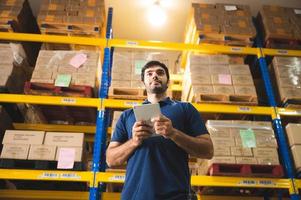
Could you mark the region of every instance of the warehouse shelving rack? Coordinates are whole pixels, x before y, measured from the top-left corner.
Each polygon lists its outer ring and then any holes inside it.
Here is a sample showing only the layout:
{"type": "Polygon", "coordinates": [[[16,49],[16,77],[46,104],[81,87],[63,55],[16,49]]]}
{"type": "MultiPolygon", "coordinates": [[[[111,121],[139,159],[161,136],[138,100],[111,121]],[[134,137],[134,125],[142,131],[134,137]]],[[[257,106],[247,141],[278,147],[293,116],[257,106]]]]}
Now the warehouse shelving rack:
{"type": "MultiPolygon", "coordinates": [[[[203,44],[198,45],[190,44],[131,40],[111,39],[112,8],[108,13],[107,33],[105,39],[99,38],[70,37],[62,36],[13,33],[0,33],[0,39],[18,41],[26,41],[68,43],[98,46],[104,47],[104,54],[103,71],[101,88],[99,92],[99,99],[93,98],[84,98],[41,96],[10,94],[0,94],[0,102],[57,105],[70,106],[93,107],[97,108],[98,112],[96,126],[89,126],[81,127],[77,126],[55,125],[37,125],[15,124],[18,128],[29,129],[34,128],[36,129],[76,131],[95,133],[95,145],[93,161],[93,170],[89,172],[65,171],[23,170],[0,169],[0,179],[46,180],[61,181],[72,181],[89,182],[90,192],[86,192],[50,191],[31,191],[12,191],[6,190],[0,191],[0,198],[11,199],[20,197],[32,199],[36,198],[59,199],[88,199],[92,200],[99,199],[100,193],[100,183],[112,182],[119,183],[124,182],[125,174],[104,172],[105,166],[105,145],[107,129],[105,122],[107,108],[129,108],[140,103],[139,101],[107,99],[107,92],[110,85],[110,75],[112,54],[111,47],[125,47],[134,48],[185,51],[197,52],[209,54],[219,53],[230,54],[253,55],[257,56],[261,69],[270,105],[269,107],[255,106],[222,105],[216,104],[193,104],[199,112],[210,113],[245,114],[248,115],[261,115],[270,116],[273,122],[280,149],[280,152],[288,178],[277,179],[269,178],[227,177],[192,176],[191,181],[192,185],[200,186],[266,188],[285,189],[289,190],[292,199],[299,199],[299,195],[298,189],[301,189],[301,180],[296,179],[293,173],[291,161],[288,152],[288,148],[281,124],[280,115],[292,115],[301,116],[301,111],[291,109],[277,108],[270,82],[264,55],[301,56],[301,51],[257,48],[251,48],[203,44]]],[[[119,194],[109,193],[103,193],[102,198],[111,200],[120,198],[119,194]]],[[[201,199],[206,199],[206,197],[201,197],[201,199]]]]}

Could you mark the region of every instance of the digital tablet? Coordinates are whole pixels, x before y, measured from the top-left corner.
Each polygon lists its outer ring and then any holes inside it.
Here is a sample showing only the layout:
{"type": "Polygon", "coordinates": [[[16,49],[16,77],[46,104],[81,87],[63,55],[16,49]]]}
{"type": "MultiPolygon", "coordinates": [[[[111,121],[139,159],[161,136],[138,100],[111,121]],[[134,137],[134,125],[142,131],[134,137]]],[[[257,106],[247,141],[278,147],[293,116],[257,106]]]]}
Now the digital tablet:
{"type": "Polygon", "coordinates": [[[145,121],[150,125],[152,126],[151,120],[153,117],[157,117],[161,115],[161,113],[159,103],[154,103],[156,104],[145,104],[138,106],[134,106],[133,111],[134,109],[134,113],[136,120],[137,121],[141,121],[141,120],[145,121]]]}

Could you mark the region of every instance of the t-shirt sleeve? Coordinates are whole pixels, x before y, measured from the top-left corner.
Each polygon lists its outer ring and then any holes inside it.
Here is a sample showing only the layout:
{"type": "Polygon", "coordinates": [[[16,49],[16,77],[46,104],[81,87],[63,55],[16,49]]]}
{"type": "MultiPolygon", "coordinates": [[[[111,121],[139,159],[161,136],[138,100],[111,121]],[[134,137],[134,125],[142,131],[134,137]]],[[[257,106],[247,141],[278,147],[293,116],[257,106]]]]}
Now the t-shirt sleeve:
{"type": "Polygon", "coordinates": [[[128,140],[128,136],[126,128],[126,118],[124,113],[122,113],[116,124],[111,140],[112,141],[123,143],[127,141],[128,140]]]}
{"type": "Polygon", "coordinates": [[[188,134],[195,137],[204,134],[208,134],[208,131],[201,116],[201,115],[192,104],[188,103],[186,105],[186,117],[187,115],[186,122],[186,128],[188,132],[186,133],[188,134]]]}

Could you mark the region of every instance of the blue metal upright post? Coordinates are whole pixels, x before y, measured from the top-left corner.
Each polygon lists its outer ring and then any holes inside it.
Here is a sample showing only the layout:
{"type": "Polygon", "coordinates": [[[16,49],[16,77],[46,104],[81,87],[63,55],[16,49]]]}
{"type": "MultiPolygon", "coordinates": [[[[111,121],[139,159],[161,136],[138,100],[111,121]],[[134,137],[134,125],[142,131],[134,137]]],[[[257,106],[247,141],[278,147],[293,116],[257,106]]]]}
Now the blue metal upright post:
{"type": "MultiPolygon", "coordinates": [[[[284,166],[287,177],[293,180],[295,178],[294,175],[294,171],[288,145],[283,129],[280,118],[277,115],[277,118],[273,119],[273,123],[275,130],[275,134],[277,139],[280,152],[281,156],[282,162],[284,166]]],[[[277,105],[274,94],[266,62],[265,58],[262,56],[259,59],[259,64],[261,72],[265,87],[266,93],[267,94],[269,103],[271,107],[277,107],[277,105]]],[[[290,194],[291,199],[294,200],[299,200],[298,190],[293,190],[296,191],[292,194],[290,194]]]]}
{"type": "MultiPolygon", "coordinates": [[[[93,158],[93,162],[92,169],[94,173],[94,186],[90,188],[90,192],[89,199],[92,200],[98,200],[102,197],[98,186],[95,182],[95,177],[97,172],[105,170],[106,166],[105,149],[106,151],[106,136],[107,132],[106,115],[105,111],[101,105],[99,110],[97,114],[96,129],[94,144],[93,158]]],[[[107,97],[108,93],[108,89],[110,84],[110,78],[111,61],[110,50],[107,46],[104,50],[104,55],[102,71],[102,75],[101,86],[98,93],[102,105],[102,99],[107,97]]],[[[107,45],[110,38],[111,38],[112,28],[112,19],[113,9],[109,7],[107,22],[107,26],[106,33],[107,45]]]]}

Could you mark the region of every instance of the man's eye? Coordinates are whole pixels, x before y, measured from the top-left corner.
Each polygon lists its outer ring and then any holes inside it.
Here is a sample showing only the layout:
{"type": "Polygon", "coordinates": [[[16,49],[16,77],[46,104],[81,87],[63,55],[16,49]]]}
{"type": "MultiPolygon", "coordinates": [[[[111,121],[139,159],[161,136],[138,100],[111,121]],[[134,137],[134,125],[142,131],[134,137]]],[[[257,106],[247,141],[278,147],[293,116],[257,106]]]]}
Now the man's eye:
{"type": "Polygon", "coordinates": [[[153,74],[151,73],[147,73],[147,76],[151,76],[153,74]]]}
{"type": "Polygon", "coordinates": [[[156,73],[160,76],[162,76],[166,73],[164,71],[160,71],[156,73]]]}

